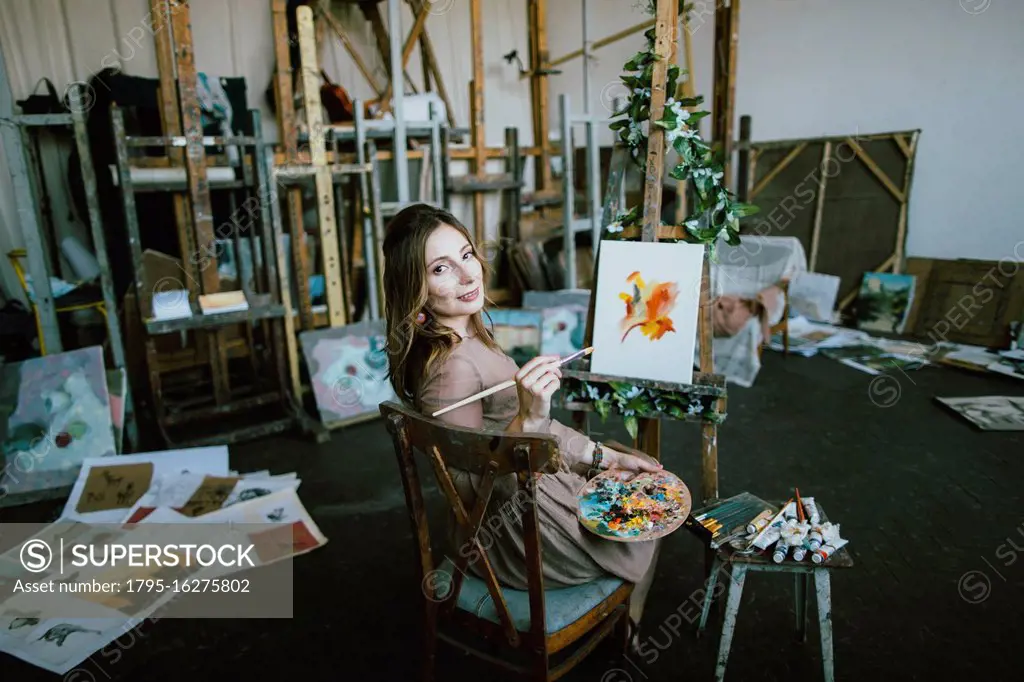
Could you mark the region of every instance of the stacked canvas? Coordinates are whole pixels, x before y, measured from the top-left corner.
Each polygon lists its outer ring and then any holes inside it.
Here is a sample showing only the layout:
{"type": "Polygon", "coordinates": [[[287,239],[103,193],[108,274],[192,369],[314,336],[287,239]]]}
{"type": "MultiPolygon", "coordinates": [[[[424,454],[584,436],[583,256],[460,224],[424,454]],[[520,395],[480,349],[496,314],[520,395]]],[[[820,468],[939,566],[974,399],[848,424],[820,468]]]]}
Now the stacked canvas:
{"type": "MultiPolygon", "coordinates": [[[[327,541],[298,498],[299,479],[292,473],[276,476],[264,471],[242,475],[229,470],[227,446],[217,446],[85,460],[60,519],[32,536],[56,547],[61,539],[98,547],[111,544],[140,544],[140,538],[168,538],[168,533],[183,545],[210,542],[253,546],[254,569],[243,575],[221,565],[205,566],[180,564],[170,569],[174,579],[202,580],[255,576],[252,572],[323,546],[327,541]]],[[[168,569],[148,566],[86,567],[75,577],[51,564],[44,572],[30,572],[20,553],[26,542],[19,542],[0,555],[0,651],[62,675],[137,625],[178,596],[174,590],[120,590],[113,594],[57,594],[53,602],[40,602],[42,595],[12,591],[15,583],[84,580],[140,582],[168,569]]],[[[247,599],[262,599],[255,591],[247,599]]]]}

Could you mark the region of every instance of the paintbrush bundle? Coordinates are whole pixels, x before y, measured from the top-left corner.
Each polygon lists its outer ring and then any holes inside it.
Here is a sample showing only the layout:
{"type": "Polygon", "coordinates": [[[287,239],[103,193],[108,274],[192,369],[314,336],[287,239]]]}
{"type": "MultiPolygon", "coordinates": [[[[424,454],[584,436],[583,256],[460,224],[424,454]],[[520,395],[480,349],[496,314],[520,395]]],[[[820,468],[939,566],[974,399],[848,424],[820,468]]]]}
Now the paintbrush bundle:
{"type": "Polygon", "coordinates": [[[767,526],[768,522],[778,514],[780,508],[748,492],[737,495],[717,502],[700,509],[694,510],[686,520],[685,526],[707,543],[712,549],[716,549],[733,540],[747,536],[753,527],[755,533],[767,526]]]}

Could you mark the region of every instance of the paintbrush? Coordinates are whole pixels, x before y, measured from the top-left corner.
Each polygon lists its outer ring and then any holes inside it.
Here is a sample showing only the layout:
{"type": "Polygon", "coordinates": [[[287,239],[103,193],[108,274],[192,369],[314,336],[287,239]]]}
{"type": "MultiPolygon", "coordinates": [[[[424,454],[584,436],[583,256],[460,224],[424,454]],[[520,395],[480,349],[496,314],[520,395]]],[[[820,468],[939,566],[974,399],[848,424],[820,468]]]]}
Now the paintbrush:
{"type": "Polygon", "coordinates": [[[780,510],[764,528],[749,542],[748,547],[753,547],[754,545],[765,532],[782,517],[787,507],[794,500],[791,498],[784,504],[783,504],[780,510]]]}
{"type": "MultiPolygon", "coordinates": [[[[431,416],[436,417],[508,388],[515,386],[516,380],[513,378],[472,395],[444,408],[434,412],[431,416]]],[[[592,345],[563,358],[558,362],[556,366],[561,367],[561,366],[579,358],[587,356],[595,349],[592,345]]]]}
{"type": "Polygon", "coordinates": [[[795,491],[798,519],[802,524],[805,520],[805,516],[802,501],[799,493],[799,489],[795,487],[795,491]]]}

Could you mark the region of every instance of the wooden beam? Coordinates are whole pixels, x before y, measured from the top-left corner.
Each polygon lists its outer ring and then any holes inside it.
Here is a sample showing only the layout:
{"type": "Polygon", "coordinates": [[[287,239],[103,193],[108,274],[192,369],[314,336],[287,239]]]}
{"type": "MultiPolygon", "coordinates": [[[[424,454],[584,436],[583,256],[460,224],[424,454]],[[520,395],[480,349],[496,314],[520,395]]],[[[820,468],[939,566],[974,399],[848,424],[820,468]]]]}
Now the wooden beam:
{"type": "Polygon", "coordinates": [[[814,218],[812,228],[810,251],[808,258],[808,269],[813,272],[816,267],[819,248],[823,217],[823,212],[828,176],[826,172],[832,153],[832,142],[825,142],[820,168],[820,173],[814,218]]]}
{"type": "MultiPolygon", "coordinates": [[[[457,127],[453,107],[447,92],[436,55],[428,31],[424,28],[421,37],[421,57],[432,76],[433,84],[437,93],[445,104],[449,126],[453,128],[457,127]]],[[[409,0],[410,5],[414,12],[418,12],[422,6],[426,4],[425,0],[409,0]]],[[[429,87],[425,80],[424,85],[425,92],[429,87]]]]}
{"type": "Polygon", "coordinates": [[[727,188],[734,188],[734,182],[731,176],[737,53],[740,0],[731,0],[731,4],[720,3],[715,10],[715,37],[713,57],[714,63],[713,117],[712,140],[720,145],[723,158],[724,183],[727,188]]]}
{"type": "MultiPolygon", "coordinates": [[[[176,68],[170,20],[169,0],[150,0],[159,79],[159,108],[163,134],[169,136],[181,134],[181,121],[177,103],[176,68]]],[[[185,282],[191,300],[196,300],[200,292],[198,265],[189,255],[197,253],[194,236],[188,217],[188,204],[185,195],[175,192],[173,196],[173,208],[185,282]]],[[[181,166],[184,162],[183,149],[168,146],[165,150],[170,166],[181,166]]]]}
{"type": "MultiPolygon", "coordinates": [[[[483,24],[481,0],[470,0],[472,63],[473,78],[470,85],[472,144],[474,152],[474,158],[472,163],[474,175],[480,177],[486,173],[486,136],[483,93],[485,75],[483,59],[483,24]]],[[[474,226],[477,245],[483,243],[486,237],[485,226],[484,195],[478,192],[474,197],[474,226]]]]}
{"type": "MultiPolygon", "coordinates": [[[[696,97],[695,88],[695,76],[693,72],[693,58],[691,34],[689,27],[688,13],[684,12],[681,16],[681,20],[683,29],[682,33],[684,48],[681,52],[677,50],[682,59],[677,58],[677,62],[686,76],[684,81],[678,85],[676,97],[681,93],[684,98],[692,98],[696,97]]],[[[686,180],[680,180],[676,182],[676,192],[677,192],[675,221],[677,225],[682,225],[687,215],[687,188],[688,184],[686,180]]],[[[694,107],[687,107],[687,111],[693,111],[694,107]]]]}
{"type": "Polygon", "coordinates": [[[552,185],[552,177],[549,146],[549,97],[548,76],[542,72],[548,57],[547,38],[547,0],[528,0],[528,19],[529,33],[531,104],[532,106],[534,147],[541,151],[535,166],[535,185],[538,192],[548,191],[552,185]]]}
{"type": "Polygon", "coordinates": [[[379,85],[373,73],[347,35],[341,23],[334,15],[330,8],[330,0],[320,0],[319,13],[341,41],[347,52],[359,70],[379,98],[384,94],[385,88],[379,85]]]}
{"type": "Polygon", "coordinates": [[[347,312],[344,306],[340,254],[335,212],[333,178],[326,161],[326,146],[321,104],[318,87],[320,70],[314,31],[313,12],[309,6],[301,5],[296,8],[306,118],[309,134],[311,162],[316,169],[315,182],[318,206],[319,228],[319,251],[321,256],[330,327],[338,327],[347,323],[347,312]]]}
{"type": "MultiPolygon", "coordinates": [[[[906,167],[904,175],[903,190],[904,199],[901,203],[896,242],[895,260],[893,268],[894,273],[901,273],[904,266],[904,252],[908,220],[909,200],[913,174],[913,168],[916,156],[916,149],[919,133],[914,131],[907,147],[907,154],[906,167]]],[[[902,139],[896,136],[896,140],[902,139]]]]}
{"type": "MultiPolygon", "coordinates": [[[[592,51],[614,43],[638,32],[649,29],[656,24],[656,20],[648,20],[593,42],[591,46],[592,51]]],[[[546,63],[542,63],[542,68],[550,69],[554,67],[583,56],[584,51],[582,48],[570,52],[558,58],[546,63]]]]}
{"type": "Polygon", "coordinates": [[[754,186],[750,192],[750,198],[752,199],[758,195],[772,180],[786,168],[806,149],[808,143],[799,143],[777,164],[768,171],[754,186]]]}
{"type": "MultiPolygon", "coordinates": [[[[678,0],[659,0],[657,4],[655,52],[658,59],[653,66],[650,112],[650,122],[662,119],[665,101],[667,97],[666,86],[668,68],[673,61],[674,31],[678,16],[678,0]]],[[[642,226],[643,241],[657,241],[657,229],[661,222],[662,184],[666,146],[665,131],[661,126],[650,125],[648,132],[648,143],[642,226]]]]}
{"type": "Polygon", "coordinates": [[[902,203],[906,201],[904,194],[887,175],[867,153],[856,140],[849,137],[846,141],[854,151],[856,155],[888,190],[896,199],[902,203]]]}
{"type": "MultiPolygon", "coordinates": [[[[390,54],[390,41],[389,32],[391,27],[385,27],[384,22],[377,5],[377,0],[365,2],[360,2],[359,6],[370,22],[377,44],[391,83],[396,79],[391,71],[390,54]]],[[[403,69],[403,74],[414,93],[417,92],[415,84],[408,72],[403,69]]]]}
{"type": "MultiPolygon", "coordinates": [[[[297,129],[293,98],[293,81],[287,17],[287,0],[271,0],[276,67],[275,85],[279,134],[284,146],[285,160],[290,163],[298,162],[299,154],[297,140],[297,129]]],[[[301,188],[293,187],[287,193],[289,234],[292,259],[291,272],[295,278],[298,299],[296,303],[299,314],[298,328],[313,328],[313,323],[308,276],[309,270],[307,240],[304,225],[301,188]]]]}
{"type": "MultiPolygon", "coordinates": [[[[426,20],[430,13],[431,5],[424,2],[416,16],[415,22],[404,44],[401,59],[403,71],[407,65],[416,42],[421,35],[424,29],[426,20]]],[[[390,110],[390,101],[393,91],[394,79],[390,79],[381,98],[381,105],[386,110],[390,110]]]]}

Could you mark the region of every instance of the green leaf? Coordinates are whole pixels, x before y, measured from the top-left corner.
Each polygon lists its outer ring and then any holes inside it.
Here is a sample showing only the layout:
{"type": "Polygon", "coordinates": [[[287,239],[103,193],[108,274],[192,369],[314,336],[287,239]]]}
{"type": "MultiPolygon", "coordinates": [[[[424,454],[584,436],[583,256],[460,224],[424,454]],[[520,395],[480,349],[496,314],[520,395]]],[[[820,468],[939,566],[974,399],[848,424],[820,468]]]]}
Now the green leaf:
{"type": "Polygon", "coordinates": [[[635,439],[637,437],[638,429],[638,421],[636,415],[624,417],[624,424],[627,430],[631,437],[635,439]]]}
{"type": "Polygon", "coordinates": [[[760,208],[756,205],[744,203],[734,203],[731,207],[732,212],[739,217],[744,217],[756,214],[760,211],[760,208]]]}
{"type": "Polygon", "coordinates": [[[601,399],[592,401],[595,409],[603,420],[607,418],[610,410],[610,405],[609,401],[601,399]]]}
{"type": "Polygon", "coordinates": [[[617,393],[627,391],[633,386],[625,382],[611,381],[607,384],[617,393]]]}
{"type": "Polygon", "coordinates": [[[613,131],[620,130],[628,127],[629,121],[627,120],[619,120],[621,121],[616,121],[610,124],[609,128],[613,131]]]}
{"type": "Polygon", "coordinates": [[[672,169],[669,174],[672,178],[678,180],[682,181],[687,179],[688,170],[686,164],[679,164],[672,169]]]}
{"type": "Polygon", "coordinates": [[[741,244],[739,233],[733,230],[727,230],[727,236],[726,241],[728,245],[735,246],[740,246],[741,244]]]}

